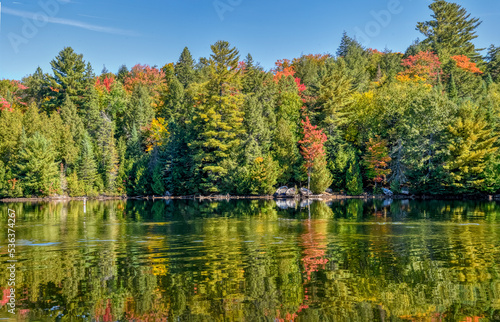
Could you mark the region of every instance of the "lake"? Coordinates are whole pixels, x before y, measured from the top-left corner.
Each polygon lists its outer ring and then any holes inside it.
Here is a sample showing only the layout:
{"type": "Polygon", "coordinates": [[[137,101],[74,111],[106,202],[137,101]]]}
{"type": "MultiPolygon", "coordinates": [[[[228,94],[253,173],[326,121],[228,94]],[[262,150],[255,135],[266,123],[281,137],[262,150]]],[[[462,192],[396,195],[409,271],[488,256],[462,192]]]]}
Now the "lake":
{"type": "Polygon", "coordinates": [[[344,200],[327,203],[318,201],[311,204],[269,200],[197,201],[188,200],[128,201],[112,201],[65,202],[0,204],[2,237],[0,250],[3,268],[0,272],[0,319],[12,318],[8,305],[9,255],[7,243],[8,207],[16,212],[15,320],[34,321],[303,321],[500,321],[500,203],[473,201],[344,200]]]}

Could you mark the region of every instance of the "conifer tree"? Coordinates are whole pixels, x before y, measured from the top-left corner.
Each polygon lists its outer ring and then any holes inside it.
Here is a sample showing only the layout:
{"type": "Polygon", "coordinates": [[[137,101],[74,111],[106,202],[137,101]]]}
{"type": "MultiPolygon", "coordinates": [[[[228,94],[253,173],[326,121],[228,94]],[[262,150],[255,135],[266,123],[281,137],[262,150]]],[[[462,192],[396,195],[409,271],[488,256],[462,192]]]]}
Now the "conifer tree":
{"type": "Polygon", "coordinates": [[[361,175],[358,162],[355,157],[349,162],[349,166],[346,172],[346,190],[348,195],[361,195],[363,192],[363,184],[361,175]]]}
{"type": "Polygon", "coordinates": [[[77,107],[73,103],[69,97],[70,96],[66,96],[64,101],[61,107],[60,114],[62,119],[65,124],[69,126],[69,129],[73,136],[75,142],[79,143],[82,140],[84,132],[84,125],[81,118],[77,111],[77,107]]]}
{"type": "Polygon", "coordinates": [[[498,82],[500,81],[500,47],[496,47],[493,45],[491,45],[488,50],[487,56],[486,57],[487,67],[486,69],[488,73],[489,77],[491,77],[493,81],[498,82]]]}
{"type": "Polygon", "coordinates": [[[96,157],[99,173],[100,173],[104,184],[104,188],[109,192],[114,192],[116,188],[116,181],[118,174],[118,155],[116,150],[116,146],[114,134],[114,127],[112,122],[107,113],[101,112],[99,121],[96,132],[96,157]]]}
{"type": "Polygon", "coordinates": [[[491,129],[483,118],[478,108],[474,106],[469,102],[465,102],[460,108],[458,116],[454,123],[448,126],[449,140],[448,148],[450,155],[444,166],[450,178],[450,185],[458,191],[465,192],[484,189],[485,175],[485,171],[489,157],[493,155],[499,148],[494,144],[498,140],[498,136],[494,136],[491,129]]]}
{"type": "Polygon", "coordinates": [[[54,76],[50,80],[50,86],[56,90],[51,93],[52,98],[49,105],[52,108],[56,108],[61,106],[64,100],[66,95],[79,107],[83,102],[87,87],[89,87],[89,65],[86,65],[82,54],[78,54],[70,47],[65,47],[51,63],[50,62],[54,76]]]}
{"type": "Polygon", "coordinates": [[[195,113],[193,120],[194,129],[197,134],[196,140],[189,145],[193,149],[197,175],[200,181],[199,186],[200,191],[204,193],[213,193],[220,192],[222,180],[229,170],[223,165],[223,161],[232,157],[233,150],[240,142],[243,114],[242,109],[243,97],[239,91],[241,87],[237,68],[239,59],[238,52],[235,48],[231,48],[228,42],[220,41],[211,46],[212,52],[210,59],[210,80],[199,87],[195,113]]]}
{"type": "Polygon", "coordinates": [[[352,83],[355,88],[360,91],[364,91],[368,88],[370,77],[369,72],[367,71],[369,60],[369,54],[358,41],[350,37],[344,32],[339,49],[337,51],[337,55],[338,59],[344,60],[347,67],[346,71],[352,80],[352,83]]]}
{"type": "Polygon", "coordinates": [[[90,138],[87,132],[84,132],[81,143],[80,152],[78,162],[78,176],[84,186],[84,190],[86,194],[92,194],[94,191],[94,185],[96,181],[97,177],[97,166],[94,154],[92,143],[90,138]]]}
{"type": "Polygon", "coordinates": [[[194,61],[188,48],[186,46],[182,52],[177,63],[175,65],[175,75],[179,81],[185,88],[194,81],[195,76],[194,65],[194,61]]]}
{"type": "Polygon", "coordinates": [[[319,194],[324,193],[326,189],[330,187],[333,181],[332,175],[327,166],[326,154],[324,154],[316,159],[312,169],[311,182],[311,191],[315,194],[319,194]]]}
{"type": "Polygon", "coordinates": [[[476,31],[481,22],[478,18],[471,18],[469,13],[467,13],[466,9],[455,3],[451,3],[443,0],[436,0],[428,6],[433,11],[432,20],[418,23],[416,29],[426,36],[422,43],[427,46],[438,55],[445,65],[451,57],[455,55],[465,55],[472,59],[475,63],[481,59],[479,52],[482,49],[477,49],[472,41],[477,38],[476,31]]]}
{"type": "Polygon", "coordinates": [[[458,97],[458,91],[455,82],[453,74],[451,74],[448,83],[447,90],[448,96],[452,101],[456,101],[458,97]]]}
{"type": "Polygon", "coordinates": [[[58,169],[54,159],[55,155],[51,142],[49,141],[38,132],[35,132],[33,136],[23,140],[19,155],[19,159],[17,166],[20,180],[23,186],[25,195],[44,196],[59,192],[58,169]]]}

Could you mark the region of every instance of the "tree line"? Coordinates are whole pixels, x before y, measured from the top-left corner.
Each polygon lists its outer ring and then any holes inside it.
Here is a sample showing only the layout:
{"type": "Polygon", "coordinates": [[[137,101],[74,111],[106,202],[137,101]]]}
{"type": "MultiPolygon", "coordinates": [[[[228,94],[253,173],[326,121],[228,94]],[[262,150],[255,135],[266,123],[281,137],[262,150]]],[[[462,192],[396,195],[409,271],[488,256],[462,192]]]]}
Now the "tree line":
{"type": "Polygon", "coordinates": [[[211,55],[195,61],[187,47],[183,50],[178,61],[159,66],[137,65],[129,69],[124,65],[114,74],[105,68],[97,75],[90,64],[70,47],[64,48],[51,62],[52,74],[44,73],[41,68],[21,80],[0,80],[0,197],[40,196],[66,194],[71,196],[116,195],[163,195],[167,191],[174,195],[213,194],[263,195],[272,193],[281,185],[301,187],[308,186],[316,194],[328,188],[356,195],[386,187],[396,192],[406,190],[416,194],[455,194],[498,193],[500,186],[500,155],[499,151],[500,119],[500,48],[493,45],[486,50],[475,47],[476,31],[481,22],[458,4],[437,0],[429,6],[433,12],[431,20],[417,23],[417,28],[425,38],[413,42],[404,53],[366,48],[345,32],[336,54],[304,55],[298,58],[278,60],[272,70],[264,70],[249,54],[242,60],[239,51],[224,40],[211,45],[211,55]]]}

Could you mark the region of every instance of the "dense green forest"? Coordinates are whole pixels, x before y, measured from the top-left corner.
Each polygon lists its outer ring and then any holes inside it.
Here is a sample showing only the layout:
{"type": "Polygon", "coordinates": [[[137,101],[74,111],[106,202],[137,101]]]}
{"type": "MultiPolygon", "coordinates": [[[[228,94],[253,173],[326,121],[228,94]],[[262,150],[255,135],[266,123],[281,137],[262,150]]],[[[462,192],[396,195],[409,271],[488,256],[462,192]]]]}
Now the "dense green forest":
{"type": "Polygon", "coordinates": [[[167,191],[175,195],[202,194],[272,194],[279,185],[310,187],[317,194],[328,188],[356,195],[386,187],[398,192],[404,188],[415,194],[499,193],[500,185],[500,47],[476,48],[473,42],[480,22],[459,5],[439,0],[429,5],[434,15],[415,26],[423,35],[422,40],[414,41],[404,53],[365,48],[355,39],[344,33],[336,54],[304,55],[298,58],[278,60],[274,69],[266,71],[249,54],[244,58],[228,42],[220,41],[211,46],[212,55],[195,61],[186,47],[177,62],[158,66],[137,65],[129,69],[124,65],[114,74],[104,68],[98,76],[90,64],[70,47],[65,48],[51,61],[52,73],[44,73],[40,68],[21,80],[0,80],[0,197],[40,196],[66,194],[71,196],[120,195],[162,195],[167,191]]]}

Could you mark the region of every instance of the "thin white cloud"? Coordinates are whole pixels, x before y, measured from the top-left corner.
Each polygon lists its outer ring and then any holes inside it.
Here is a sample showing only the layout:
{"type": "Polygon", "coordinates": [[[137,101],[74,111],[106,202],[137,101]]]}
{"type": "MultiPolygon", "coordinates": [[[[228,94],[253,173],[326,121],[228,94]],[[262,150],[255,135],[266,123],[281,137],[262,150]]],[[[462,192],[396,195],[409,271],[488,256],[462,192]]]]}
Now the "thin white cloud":
{"type": "Polygon", "coordinates": [[[44,14],[41,18],[39,13],[35,13],[8,8],[2,7],[2,13],[14,16],[40,21],[40,22],[45,21],[49,23],[58,24],[80,28],[97,32],[129,36],[140,36],[140,34],[134,31],[120,29],[116,28],[99,26],[75,20],[53,17],[44,14]]]}
{"type": "Polygon", "coordinates": [[[78,16],[90,18],[101,19],[105,19],[102,17],[89,15],[83,14],[78,14],[78,16]]]}

